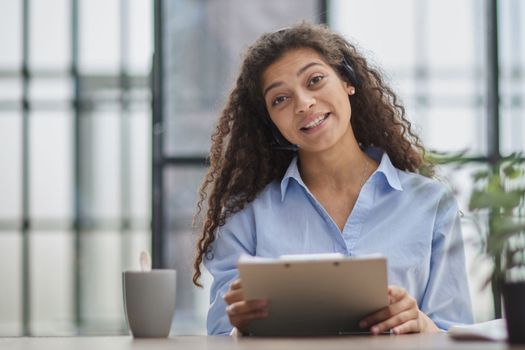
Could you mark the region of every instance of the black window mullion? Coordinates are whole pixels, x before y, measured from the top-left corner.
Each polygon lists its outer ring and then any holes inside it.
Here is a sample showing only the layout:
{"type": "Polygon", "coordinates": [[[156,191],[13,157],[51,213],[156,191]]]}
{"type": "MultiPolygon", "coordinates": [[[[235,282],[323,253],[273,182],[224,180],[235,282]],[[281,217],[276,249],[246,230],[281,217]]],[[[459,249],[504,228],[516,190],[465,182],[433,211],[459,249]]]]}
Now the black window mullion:
{"type": "Polygon", "coordinates": [[[499,59],[498,34],[498,0],[486,0],[486,54],[486,69],[487,73],[486,82],[486,95],[487,101],[486,105],[487,119],[487,135],[488,157],[491,164],[495,164],[501,157],[500,148],[500,114],[499,112],[500,104],[499,59]]]}
{"type": "MultiPolygon", "coordinates": [[[[499,86],[499,58],[498,35],[498,0],[486,0],[486,69],[487,73],[486,82],[486,95],[487,101],[486,105],[487,119],[487,146],[488,153],[487,155],[490,165],[495,166],[501,158],[500,145],[500,118],[499,107],[500,109],[499,86]]],[[[495,317],[502,318],[501,292],[501,287],[499,282],[493,278],[492,283],[493,300],[495,317]]],[[[495,259],[498,260],[502,258],[496,256],[495,259]]],[[[501,265],[496,261],[495,266],[501,265]]]]}
{"type": "Polygon", "coordinates": [[[82,199],[80,195],[80,190],[82,185],[81,170],[81,126],[80,122],[81,112],[81,98],[82,98],[79,68],[79,17],[78,0],[71,0],[71,67],[70,74],[73,81],[73,99],[72,103],[73,111],[73,133],[74,137],[73,154],[74,171],[73,202],[74,213],[73,224],[73,232],[74,236],[73,243],[73,269],[74,283],[73,288],[74,296],[73,300],[74,320],[77,331],[80,334],[83,324],[82,298],[81,261],[81,246],[82,216],[82,199]]]}
{"type": "Polygon", "coordinates": [[[29,82],[30,78],[29,65],[29,12],[30,0],[23,0],[22,17],[22,74],[23,85],[22,96],[22,198],[22,223],[21,227],[22,239],[22,332],[24,336],[31,336],[31,326],[30,322],[31,308],[30,280],[31,276],[30,265],[30,220],[29,203],[30,199],[29,176],[30,167],[29,160],[29,119],[30,115],[29,92],[29,82]]]}
{"type": "Polygon", "coordinates": [[[130,107],[130,100],[129,96],[130,92],[129,61],[129,28],[129,13],[130,11],[129,0],[120,0],[120,71],[119,75],[120,105],[120,143],[121,162],[120,166],[122,174],[121,179],[121,219],[120,228],[122,232],[126,231],[130,229],[130,185],[129,176],[123,176],[130,173],[130,107]]]}
{"type": "Polygon", "coordinates": [[[318,0],[319,14],[319,22],[322,24],[328,24],[329,19],[328,16],[328,0],[318,0]]]}
{"type": "Polygon", "coordinates": [[[164,131],[163,120],[163,41],[162,0],[154,0],[154,54],[152,88],[152,109],[153,113],[152,122],[152,220],[152,264],[154,268],[159,268],[164,266],[164,253],[163,249],[165,240],[165,236],[163,230],[164,225],[163,180],[163,133],[164,131]]]}

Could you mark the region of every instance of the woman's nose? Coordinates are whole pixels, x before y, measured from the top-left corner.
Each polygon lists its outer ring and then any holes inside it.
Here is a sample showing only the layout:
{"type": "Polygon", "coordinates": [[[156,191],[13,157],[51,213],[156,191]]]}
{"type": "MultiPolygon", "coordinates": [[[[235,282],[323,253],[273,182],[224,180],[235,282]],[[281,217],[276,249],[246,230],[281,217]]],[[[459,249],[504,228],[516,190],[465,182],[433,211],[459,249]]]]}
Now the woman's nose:
{"type": "Polygon", "coordinates": [[[296,92],[295,105],[295,113],[298,114],[307,112],[310,109],[314,106],[316,102],[315,98],[312,93],[306,92],[298,92],[297,94],[296,92]]]}

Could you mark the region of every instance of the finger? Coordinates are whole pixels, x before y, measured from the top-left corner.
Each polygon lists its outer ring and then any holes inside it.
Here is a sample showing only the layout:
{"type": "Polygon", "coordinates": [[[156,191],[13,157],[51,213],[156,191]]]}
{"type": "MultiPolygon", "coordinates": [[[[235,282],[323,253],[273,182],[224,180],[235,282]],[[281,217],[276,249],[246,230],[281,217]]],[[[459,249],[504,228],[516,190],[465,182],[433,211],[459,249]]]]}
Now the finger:
{"type": "Polygon", "coordinates": [[[417,310],[411,309],[402,312],[390,318],[371,327],[370,331],[375,334],[378,334],[385,331],[392,329],[412,320],[417,320],[418,314],[417,310]]]}
{"type": "Polygon", "coordinates": [[[230,290],[225,294],[223,298],[227,305],[228,304],[229,305],[234,303],[235,302],[241,301],[244,300],[244,296],[242,290],[230,290]]]}
{"type": "Polygon", "coordinates": [[[393,328],[392,327],[392,332],[397,335],[400,334],[413,333],[420,332],[420,328],[419,323],[417,320],[410,320],[400,325],[393,328]]]}
{"type": "Polygon", "coordinates": [[[242,301],[231,304],[226,307],[226,311],[229,316],[236,316],[255,312],[260,311],[265,311],[267,306],[266,300],[252,300],[250,301],[242,301]]]}
{"type": "Polygon", "coordinates": [[[390,304],[394,303],[404,298],[408,295],[407,291],[401,287],[393,285],[389,285],[391,286],[388,286],[388,293],[390,304]]]}
{"type": "Polygon", "coordinates": [[[237,328],[241,330],[242,330],[252,321],[256,319],[263,319],[267,317],[268,315],[268,311],[263,311],[259,310],[241,315],[235,316],[230,317],[230,323],[237,328]]]}
{"type": "Polygon", "coordinates": [[[389,319],[398,314],[404,311],[412,309],[418,310],[416,301],[405,293],[406,297],[364,318],[358,325],[362,328],[366,328],[379,323],[385,320],[389,319]]]}
{"type": "Polygon", "coordinates": [[[241,281],[240,279],[235,279],[237,280],[234,280],[230,286],[230,290],[242,289],[240,288],[242,288],[241,281]]]}

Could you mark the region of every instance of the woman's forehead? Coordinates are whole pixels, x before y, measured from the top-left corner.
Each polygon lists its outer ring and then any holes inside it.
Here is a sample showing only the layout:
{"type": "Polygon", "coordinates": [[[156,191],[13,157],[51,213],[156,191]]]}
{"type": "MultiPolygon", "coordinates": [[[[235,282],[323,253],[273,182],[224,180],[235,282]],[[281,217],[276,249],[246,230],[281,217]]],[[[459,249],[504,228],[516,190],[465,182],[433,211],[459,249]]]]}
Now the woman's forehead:
{"type": "Polygon", "coordinates": [[[300,48],[287,51],[287,52],[272,63],[262,72],[262,86],[269,85],[272,81],[289,74],[294,75],[300,72],[302,68],[314,62],[324,66],[329,66],[322,57],[316,50],[309,48],[300,48]]]}

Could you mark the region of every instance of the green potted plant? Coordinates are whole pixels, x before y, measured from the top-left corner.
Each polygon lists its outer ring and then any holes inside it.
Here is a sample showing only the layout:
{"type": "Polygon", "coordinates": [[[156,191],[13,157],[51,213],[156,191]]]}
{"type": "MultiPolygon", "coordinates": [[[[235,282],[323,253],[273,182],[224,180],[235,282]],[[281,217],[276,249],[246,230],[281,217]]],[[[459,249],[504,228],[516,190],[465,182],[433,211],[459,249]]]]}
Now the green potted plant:
{"type": "Polygon", "coordinates": [[[525,184],[524,169],[525,161],[521,154],[514,154],[503,158],[486,170],[476,172],[473,176],[474,182],[474,187],[470,198],[469,207],[471,211],[485,216],[488,228],[484,237],[484,251],[493,262],[493,269],[491,281],[494,294],[495,308],[499,308],[502,294],[510,343],[525,343],[525,218],[523,213],[525,198],[525,184]]]}
{"type": "MultiPolygon", "coordinates": [[[[493,262],[493,269],[491,275],[486,282],[486,286],[491,282],[494,299],[494,307],[497,316],[501,315],[501,300],[503,295],[509,339],[510,343],[525,344],[525,183],[525,159],[521,153],[514,153],[489,166],[486,170],[478,171],[473,174],[474,185],[469,200],[470,217],[475,220],[482,239],[482,253],[493,262]],[[482,223],[486,223],[486,230],[481,229],[482,223]]],[[[429,160],[435,164],[441,165],[446,164],[460,167],[472,161],[464,152],[454,153],[431,152],[426,155],[429,160]]],[[[423,174],[427,174],[427,169],[420,169],[423,174]]]]}

